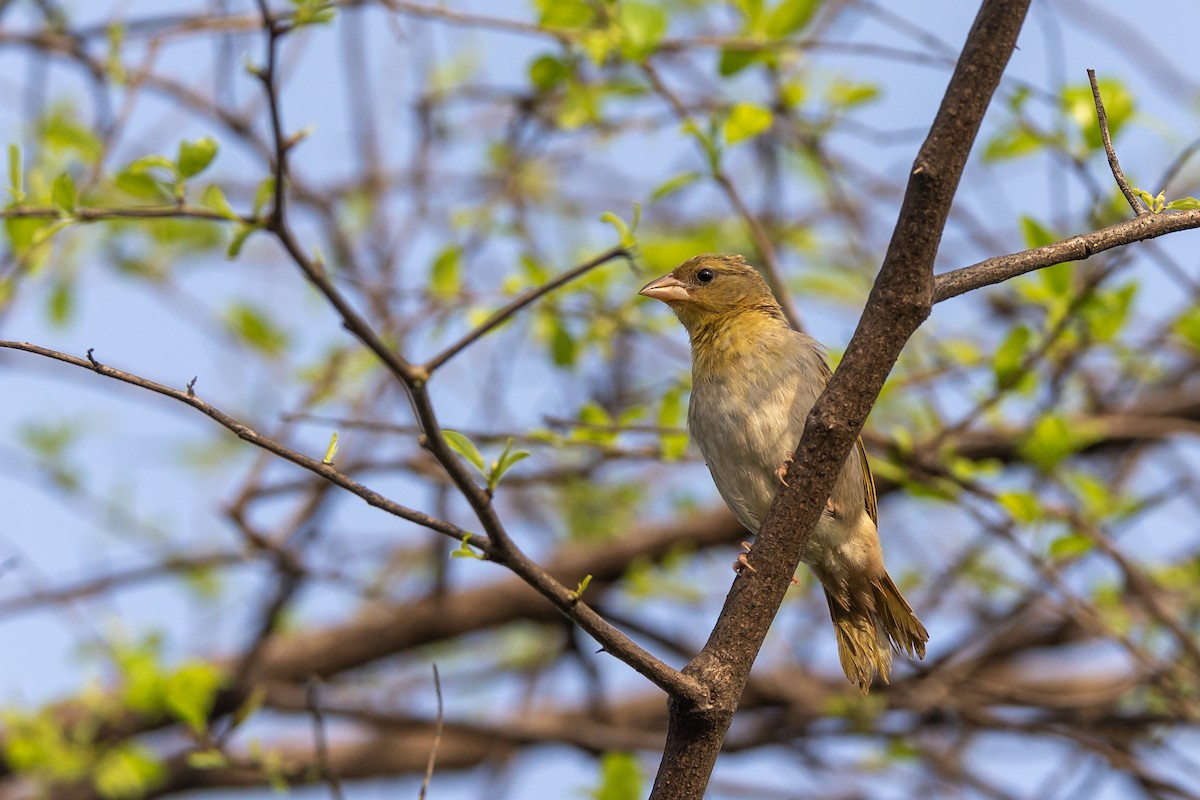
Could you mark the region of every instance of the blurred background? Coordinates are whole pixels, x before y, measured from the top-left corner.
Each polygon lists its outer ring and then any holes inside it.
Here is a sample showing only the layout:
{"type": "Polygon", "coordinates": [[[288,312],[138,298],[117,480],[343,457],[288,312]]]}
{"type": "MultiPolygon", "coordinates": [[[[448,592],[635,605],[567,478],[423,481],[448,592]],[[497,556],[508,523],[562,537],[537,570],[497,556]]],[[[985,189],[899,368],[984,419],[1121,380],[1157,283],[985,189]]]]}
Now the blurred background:
{"type": "MultiPolygon", "coordinates": [[[[640,285],[700,251],[740,252],[763,269],[806,329],[841,354],[886,248],[909,171],[976,11],[976,3],[824,0],[563,0],[452,2],[267,2],[280,26],[279,105],[284,133],[297,136],[284,193],[298,243],[388,343],[415,362],[431,358],[517,295],[633,239],[635,263],[611,257],[445,361],[429,383],[441,424],[471,440],[487,466],[507,449],[528,453],[499,480],[494,500],[514,540],[569,587],[592,575],[585,600],[659,657],[680,667],[702,646],[728,589],[742,532],[724,508],[684,432],[689,375],[686,335],[664,307],[635,296],[640,285]]],[[[182,403],[26,352],[0,351],[0,799],[117,800],[182,793],[328,796],[333,772],[347,798],[419,795],[441,705],[443,728],[429,798],[645,797],[665,735],[665,696],[579,631],[512,575],[444,536],[395,517],[234,436],[182,403]]],[[[864,432],[880,488],[880,528],[890,569],[930,631],[929,655],[863,699],[841,676],[824,601],[803,568],[763,650],[710,787],[711,798],[1175,798],[1200,796],[1200,500],[1199,239],[1187,231],[1030,275],[940,304],[908,346],[864,432]]],[[[0,0],[0,128],[8,162],[0,270],[0,339],[31,342],[184,389],[283,445],[320,460],[337,433],[336,467],[391,499],[473,531],[480,523],[419,442],[403,388],[356,340],[263,224],[271,206],[274,142],[262,81],[267,39],[256,2],[0,0]]],[[[964,176],[937,261],[941,272],[1111,224],[1132,215],[1108,172],[1085,70],[1095,68],[1123,169],[1133,185],[1182,209],[1198,193],[1200,130],[1193,4],[1036,0],[964,176]]]]}

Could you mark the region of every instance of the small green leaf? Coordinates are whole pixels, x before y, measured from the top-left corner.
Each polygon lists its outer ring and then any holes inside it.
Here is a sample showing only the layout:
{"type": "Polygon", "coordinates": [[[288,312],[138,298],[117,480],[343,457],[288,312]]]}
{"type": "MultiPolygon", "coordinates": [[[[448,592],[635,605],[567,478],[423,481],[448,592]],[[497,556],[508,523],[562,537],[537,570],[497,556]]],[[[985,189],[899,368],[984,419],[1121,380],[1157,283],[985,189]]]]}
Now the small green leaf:
{"type": "Polygon", "coordinates": [[[678,460],[686,453],[689,439],[687,433],[683,429],[685,407],[683,401],[685,387],[677,386],[664,393],[658,416],[658,426],[663,429],[660,435],[660,446],[663,459],[668,462],[678,460]]]}
{"type": "Polygon", "coordinates": [[[8,150],[9,189],[14,203],[19,204],[23,202],[25,198],[23,186],[23,176],[21,152],[20,147],[15,144],[10,144],[8,150]]]}
{"type": "Polygon", "coordinates": [[[261,229],[260,225],[243,225],[237,227],[228,247],[226,253],[227,259],[234,259],[238,257],[246,241],[252,234],[261,229]]]}
{"type": "Polygon", "coordinates": [[[1012,381],[1018,376],[1032,336],[1030,329],[1024,325],[1018,325],[1012,329],[993,357],[992,367],[995,378],[996,388],[1001,389],[1010,388],[1012,381]]]}
{"type": "Polygon", "coordinates": [[[524,450],[513,450],[514,438],[508,437],[505,448],[500,457],[492,463],[487,477],[488,489],[494,492],[503,476],[512,466],[528,457],[530,453],[524,450]]]}
{"type": "Polygon", "coordinates": [[[1032,249],[1057,242],[1059,238],[1057,234],[1030,216],[1021,216],[1021,227],[1027,249],[1032,249]]]}
{"type": "Polygon", "coordinates": [[[211,137],[203,137],[193,142],[183,141],[179,144],[177,161],[179,174],[184,178],[190,178],[205,170],[211,163],[217,154],[218,146],[216,140],[211,137]]]}
{"type": "Polygon", "coordinates": [[[872,83],[837,81],[826,90],[825,95],[829,102],[835,106],[843,108],[851,108],[876,99],[881,94],[878,86],[872,83]]]}
{"type": "Polygon", "coordinates": [[[533,61],[529,68],[530,81],[539,92],[548,92],[563,83],[571,73],[569,67],[561,60],[551,55],[542,55],[533,61]]]}
{"type": "MultiPolygon", "coordinates": [[[[1060,106],[1078,127],[1088,148],[1098,150],[1104,147],[1099,128],[1093,94],[1089,83],[1080,83],[1064,88],[1060,98],[1060,106]]],[[[1134,95],[1120,82],[1114,79],[1100,79],[1097,83],[1106,113],[1111,138],[1115,140],[1125,124],[1134,115],[1135,107],[1134,95]]]]}
{"type": "Polygon", "coordinates": [[[470,558],[480,560],[486,560],[485,556],[470,547],[469,541],[473,534],[467,533],[464,536],[459,547],[448,555],[452,558],[470,558]]]}
{"type": "Polygon", "coordinates": [[[590,573],[584,577],[584,579],[578,583],[576,589],[571,594],[574,600],[580,599],[594,577],[590,573]]]}
{"type": "Polygon", "coordinates": [[[331,435],[331,437],[327,449],[323,458],[323,464],[332,464],[338,448],[338,434],[335,430],[331,435]]]}
{"type": "Polygon", "coordinates": [[[773,9],[767,17],[765,28],[766,35],[773,39],[785,38],[801,30],[808,25],[820,7],[822,0],[781,0],[778,6],[773,9]]]}
{"type": "Polygon", "coordinates": [[[165,706],[171,714],[188,725],[196,735],[202,735],[207,729],[208,716],[213,707],[217,692],[223,682],[222,674],[216,666],[203,662],[193,661],[183,665],[166,680],[164,699],[165,706]]]}
{"type": "Polygon", "coordinates": [[[118,174],[115,179],[115,184],[118,189],[138,199],[154,201],[160,201],[172,197],[171,191],[159,180],[146,173],[126,171],[118,174]]]}
{"type": "Polygon", "coordinates": [[[729,145],[754,137],[769,129],[773,121],[773,115],[769,109],[755,104],[744,102],[739,102],[734,105],[724,125],[724,138],[729,145]]]}
{"type": "Polygon", "coordinates": [[[578,354],[578,345],[575,338],[557,317],[551,317],[551,324],[550,345],[552,358],[555,365],[561,367],[570,367],[575,365],[578,354]]]}
{"type": "Polygon", "coordinates": [[[1073,532],[1054,539],[1049,546],[1049,555],[1054,558],[1074,558],[1085,554],[1094,549],[1094,544],[1091,539],[1079,533],[1073,532]]]}
{"type": "Polygon", "coordinates": [[[111,749],[100,756],[93,771],[92,779],[97,792],[106,800],[136,800],[162,784],[166,777],[166,770],[162,762],[145,746],[125,743],[111,749]]]}
{"type": "Polygon", "coordinates": [[[151,154],[136,159],[126,167],[126,172],[142,175],[157,169],[167,173],[173,177],[178,174],[177,166],[164,156],[151,154]]]}
{"type": "Polygon", "coordinates": [[[1046,141],[1036,133],[1022,126],[1013,126],[1000,132],[987,141],[983,151],[983,161],[988,162],[1021,157],[1037,151],[1047,145],[1046,141]]]}
{"type": "Polygon", "coordinates": [[[1200,209],[1200,199],[1193,197],[1187,197],[1168,202],[1165,206],[1165,210],[1175,210],[1179,211],[1200,209]]]}
{"type": "Polygon", "coordinates": [[[429,282],[431,294],[438,299],[449,299],[458,295],[461,289],[462,279],[462,248],[455,246],[451,246],[442,250],[436,257],[431,265],[429,282]]]}
{"type": "Polygon", "coordinates": [[[1046,472],[1051,470],[1068,457],[1096,441],[1096,430],[1076,423],[1070,425],[1064,417],[1053,414],[1047,414],[1039,419],[1032,429],[1018,447],[1018,451],[1024,459],[1046,472]]]}
{"type": "Polygon", "coordinates": [[[278,356],[285,350],[289,342],[289,335],[262,309],[245,302],[235,302],[226,314],[227,324],[234,335],[255,349],[268,356],[278,356]]]}
{"type": "Polygon", "coordinates": [[[693,183],[703,176],[700,172],[690,171],[671,177],[655,188],[650,196],[650,203],[656,202],[672,194],[693,183]]]}
{"type": "Polygon", "coordinates": [[[234,220],[240,219],[228,202],[222,189],[215,184],[210,184],[204,190],[201,196],[201,203],[207,208],[220,214],[227,219],[234,220]]]}
{"type": "Polygon", "coordinates": [[[486,462],[478,448],[467,436],[457,431],[443,428],[442,433],[447,445],[479,470],[481,474],[486,474],[486,462]]]}
{"type": "Polygon", "coordinates": [[[1038,498],[1031,493],[1010,491],[997,494],[996,500],[1009,514],[1014,520],[1022,524],[1029,524],[1041,518],[1042,512],[1038,498]]]}
{"type": "Polygon", "coordinates": [[[623,0],[617,10],[617,22],[624,34],[623,53],[629,58],[636,60],[644,59],[656,50],[667,29],[667,14],[662,8],[633,0],[623,0]]]}
{"type": "Polygon", "coordinates": [[[70,174],[64,172],[55,179],[52,189],[52,201],[54,206],[66,214],[70,215],[75,213],[77,199],[77,190],[74,180],[70,174]]]}
{"type": "Polygon", "coordinates": [[[1184,339],[1187,344],[1196,350],[1200,350],[1200,306],[1193,306],[1176,319],[1172,327],[1175,333],[1184,339]]]}
{"type": "Polygon", "coordinates": [[[602,756],[600,768],[600,781],[598,787],[590,792],[590,797],[594,800],[637,800],[644,795],[642,788],[643,779],[641,767],[635,755],[625,752],[607,752],[602,756]]]}
{"type": "Polygon", "coordinates": [[[255,192],[252,209],[253,216],[258,217],[267,203],[273,199],[275,191],[275,180],[274,176],[268,176],[260,182],[255,192]]]}
{"type": "Polygon", "coordinates": [[[74,308],[74,283],[69,280],[57,280],[52,287],[49,299],[49,313],[51,322],[57,326],[65,325],[71,316],[74,308]]]}

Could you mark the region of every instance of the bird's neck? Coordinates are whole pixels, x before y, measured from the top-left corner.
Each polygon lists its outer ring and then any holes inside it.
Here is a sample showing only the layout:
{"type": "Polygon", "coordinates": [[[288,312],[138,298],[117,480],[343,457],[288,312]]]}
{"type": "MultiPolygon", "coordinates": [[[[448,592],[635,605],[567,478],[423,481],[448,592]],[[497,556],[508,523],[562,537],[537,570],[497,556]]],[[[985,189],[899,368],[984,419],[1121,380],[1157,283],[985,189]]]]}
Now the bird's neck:
{"type": "Polygon", "coordinates": [[[708,315],[687,325],[691,347],[694,371],[710,374],[717,374],[734,368],[744,359],[759,355],[778,338],[785,335],[789,328],[778,307],[739,309],[725,313],[708,315]]]}

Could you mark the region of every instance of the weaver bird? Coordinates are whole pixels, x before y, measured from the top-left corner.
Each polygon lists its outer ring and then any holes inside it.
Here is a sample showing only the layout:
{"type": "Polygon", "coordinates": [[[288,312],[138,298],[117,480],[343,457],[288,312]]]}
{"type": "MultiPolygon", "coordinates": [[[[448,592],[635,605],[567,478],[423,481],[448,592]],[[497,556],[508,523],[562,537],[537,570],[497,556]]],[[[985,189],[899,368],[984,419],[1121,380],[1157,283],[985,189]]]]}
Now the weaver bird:
{"type": "MultiPolygon", "coordinates": [[[[688,429],[706,462],[719,493],[741,523],[756,534],[772,502],[810,411],[831,375],[820,343],[789,326],[778,302],[758,272],[737,255],[710,254],[694,257],[641,289],[640,294],[667,303],[689,333],[692,361],[692,389],[688,413],[688,429]]],[[[893,650],[923,659],[928,633],[885,570],[878,533],[875,487],[861,438],[838,477],[829,500],[808,541],[802,558],[823,585],[836,634],[840,663],[847,677],[866,695],[875,675],[888,682],[893,650]]]]}

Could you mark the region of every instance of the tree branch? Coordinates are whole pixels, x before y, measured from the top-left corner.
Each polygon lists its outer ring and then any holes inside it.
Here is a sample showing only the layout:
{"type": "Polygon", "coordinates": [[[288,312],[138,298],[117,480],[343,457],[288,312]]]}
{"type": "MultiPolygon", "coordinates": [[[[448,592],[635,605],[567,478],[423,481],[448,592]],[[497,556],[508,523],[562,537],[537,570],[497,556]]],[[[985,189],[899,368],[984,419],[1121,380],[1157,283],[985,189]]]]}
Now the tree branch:
{"type": "Polygon", "coordinates": [[[699,678],[710,691],[708,703],[700,705],[672,697],[666,751],[651,794],[652,800],[700,800],[753,663],[790,582],[812,528],[868,414],[904,344],[929,313],[933,298],[933,263],[953,198],[973,141],[1021,30],[1030,0],[985,0],[971,29],[937,115],[914,164],[895,230],[874,288],[842,362],[810,414],[784,483],[764,521],[751,557],[758,571],[746,571],[736,580],[705,648],[683,671],[699,678]]]}

